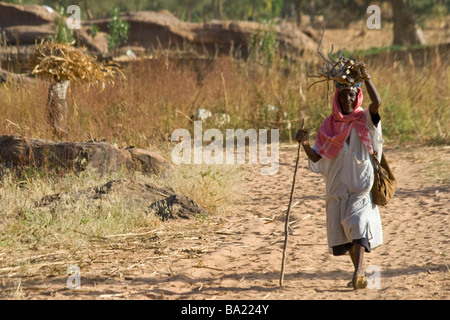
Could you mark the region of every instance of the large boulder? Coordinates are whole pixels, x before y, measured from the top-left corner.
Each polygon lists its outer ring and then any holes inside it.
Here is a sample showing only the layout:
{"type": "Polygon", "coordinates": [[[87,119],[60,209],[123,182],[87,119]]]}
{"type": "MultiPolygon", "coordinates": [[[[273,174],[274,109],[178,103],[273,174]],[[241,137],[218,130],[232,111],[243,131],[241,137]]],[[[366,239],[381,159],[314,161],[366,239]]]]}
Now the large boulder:
{"type": "MultiPolygon", "coordinates": [[[[181,21],[169,13],[165,12],[141,11],[120,14],[120,18],[130,24],[130,30],[127,45],[132,46],[138,46],[148,49],[182,49],[195,50],[200,53],[219,54],[229,55],[231,51],[234,56],[247,57],[249,44],[252,36],[260,36],[268,30],[268,26],[255,22],[243,21],[221,21],[215,20],[205,23],[191,23],[181,21]]],[[[290,52],[298,56],[314,52],[316,48],[316,42],[300,30],[278,25],[273,30],[276,34],[282,52],[290,52]]],[[[83,25],[97,25],[101,31],[108,32],[108,25],[111,20],[110,18],[88,20],[83,25]]]]}
{"type": "MultiPolygon", "coordinates": [[[[195,33],[191,31],[188,24],[181,21],[169,13],[163,12],[143,11],[141,12],[132,12],[120,14],[120,18],[130,24],[130,30],[127,42],[127,45],[136,46],[140,46],[149,49],[153,48],[156,49],[162,47],[165,49],[169,47],[169,43],[173,45],[173,49],[182,47],[186,43],[191,42],[195,36],[195,33]]],[[[100,19],[94,19],[84,22],[83,25],[96,25],[100,31],[107,33],[109,32],[108,28],[111,18],[104,18],[100,19]]]]}
{"type": "Polygon", "coordinates": [[[0,68],[0,84],[6,82],[11,81],[21,83],[34,83],[34,79],[24,74],[17,74],[9,72],[0,68]]]}
{"type": "Polygon", "coordinates": [[[316,47],[315,41],[314,41],[299,29],[287,28],[282,25],[278,25],[271,27],[256,22],[246,21],[213,21],[202,24],[191,24],[191,30],[196,34],[192,42],[199,48],[206,49],[210,52],[220,54],[228,54],[233,53],[233,55],[246,58],[248,54],[249,47],[252,37],[262,38],[267,31],[275,33],[277,40],[280,45],[279,47],[281,55],[290,54],[294,56],[302,56],[306,53],[310,53],[314,51],[316,47]]]}
{"type": "Polygon", "coordinates": [[[21,25],[11,26],[3,28],[3,32],[6,37],[8,44],[17,45],[30,44],[34,44],[44,39],[48,39],[55,35],[55,25],[52,23],[46,23],[48,24],[36,25],[21,25]]]}
{"type": "Polygon", "coordinates": [[[126,150],[130,156],[132,161],[128,163],[127,167],[129,171],[130,170],[137,171],[145,173],[149,173],[162,172],[168,165],[168,161],[160,155],[154,152],[148,150],[137,148],[128,148],[124,150],[126,150]]]}
{"type": "Polygon", "coordinates": [[[0,2],[0,27],[4,28],[6,27],[22,25],[40,25],[50,23],[54,21],[59,15],[56,11],[52,10],[51,8],[38,5],[19,5],[2,2],[0,2]]]}
{"type": "Polygon", "coordinates": [[[0,136],[0,161],[13,166],[29,166],[49,168],[58,168],[68,170],[72,170],[76,172],[84,170],[89,166],[97,170],[102,173],[106,173],[120,170],[131,171],[141,171],[147,174],[160,174],[170,167],[170,163],[158,154],[142,149],[137,148],[121,149],[110,143],[93,141],[87,142],[54,142],[49,140],[35,139],[7,135],[5,136],[0,136]]]}
{"type": "MultiPolygon", "coordinates": [[[[268,26],[256,22],[244,21],[222,21],[215,20],[205,23],[197,23],[183,22],[168,12],[141,11],[137,12],[120,13],[120,18],[130,23],[130,32],[126,45],[144,50],[159,49],[186,52],[194,52],[201,55],[207,54],[211,56],[222,55],[230,55],[247,58],[252,37],[260,37],[268,30],[268,26]]],[[[47,38],[53,35],[55,30],[54,20],[58,17],[58,13],[47,7],[34,5],[16,5],[0,2],[0,31],[4,31],[9,44],[13,44],[15,49],[22,45],[33,44],[41,39],[47,38]]],[[[272,30],[276,35],[279,45],[280,53],[285,56],[296,57],[302,57],[315,53],[317,42],[300,29],[285,25],[275,25],[272,30]]],[[[108,26],[112,18],[83,20],[81,29],[75,31],[76,45],[85,46],[89,50],[104,56],[109,54],[106,38],[106,34],[110,32],[108,26]],[[97,26],[100,31],[95,38],[90,36],[89,32],[92,25],[97,26]]],[[[0,47],[0,58],[2,54],[3,49],[0,47]]]]}
{"type": "MultiPolygon", "coordinates": [[[[15,50],[19,50],[18,46],[29,45],[33,45],[43,39],[47,39],[55,35],[55,19],[60,17],[58,12],[47,6],[31,5],[18,5],[0,2],[0,32],[3,32],[8,44],[13,45],[15,50]]],[[[108,54],[108,48],[105,33],[101,32],[94,37],[89,34],[89,28],[83,25],[80,29],[74,29],[74,34],[79,46],[84,46],[89,50],[99,54],[108,54]]]]}
{"type": "Polygon", "coordinates": [[[88,27],[82,25],[81,29],[74,29],[74,35],[77,41],[79,46],[86,47],[88,51],[90,51],[98,55],[107,55],[109,50],[108,48],[107,35],[105,32],[99,32],[93,37],[88,27]]]}

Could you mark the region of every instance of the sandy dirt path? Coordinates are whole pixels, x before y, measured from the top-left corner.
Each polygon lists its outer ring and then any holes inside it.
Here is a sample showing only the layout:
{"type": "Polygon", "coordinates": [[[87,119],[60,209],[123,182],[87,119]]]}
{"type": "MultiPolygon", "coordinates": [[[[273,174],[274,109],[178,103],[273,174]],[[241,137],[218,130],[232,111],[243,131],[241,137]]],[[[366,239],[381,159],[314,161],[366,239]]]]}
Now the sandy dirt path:
{"type": "Polygon", "coordinates": [[[272,176],[261,176],[257,166],[250,167],[246,182],[246,201],[238,207],[238,213],[224,217],[215,216],[206,221],[177,221],[168,223],[156,230],[148,230],[142,235],[117,237],[104,241],[93,241],[91,245],[74,252],[56,251],[30,259],[27,277],[17,269],[2,269],[3,298],[44,299],[183,299],[250,300],[339,299],[450,299],[450,247],[449,174],[450,146],[393,150],[386,150],[392,168],[398,179],[398,187],[395,198],[388,206],[380,209],[383,223],[384,244],[365,256],[365,267],[379,272],[379,278],[372,274],[372,289],[354,291],[346,285],[351,279],[353,269],[349,256],[334,257],[329,253],[326,241],[324,197],[325,188],[322,177],[307,170],[306,156],[302,152],[291,214],[292,232],[289,240],[284,283],[284,288],[279,288],[279,282],[284,234],[285,210],[288,204],[296,153],[296,145],[283,145],[280,150],[280,165],[278,173],[272,176]],[[66,268],[72,264],[80,268],[80,288],[68,290],[66,268]]]}

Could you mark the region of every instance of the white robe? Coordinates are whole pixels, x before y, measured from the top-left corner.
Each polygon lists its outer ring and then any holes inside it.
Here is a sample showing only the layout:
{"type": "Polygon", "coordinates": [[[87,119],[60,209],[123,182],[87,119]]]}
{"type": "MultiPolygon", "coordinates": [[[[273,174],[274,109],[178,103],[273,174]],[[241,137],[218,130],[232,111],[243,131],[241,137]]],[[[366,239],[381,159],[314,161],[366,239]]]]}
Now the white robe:
{"type": "MultiPolygon", "coordinates": [[[[349,144],[346,143],[335,158],[329,159],[323,157],[316,163],[309,161],[309,166],[312,171],[323,175],[326,186],[326,216],[328,247],[332,247],[348,243],[356,239],[367,238],[372,249],[382,244],[382,226],[378,207],[372,203],[371,189],[374,181],[373,164],[369,153],[355,129],[351,131],[349,144]]],[[[381,130],[381,121],[376,127],[372,122],[369,110],[365,108],[364,113],[373,148],[379,160],[381,159],[382,147],[383,140],[381,130]]],[[[316,145],[312,148],[317,152],[316,145]]]]}

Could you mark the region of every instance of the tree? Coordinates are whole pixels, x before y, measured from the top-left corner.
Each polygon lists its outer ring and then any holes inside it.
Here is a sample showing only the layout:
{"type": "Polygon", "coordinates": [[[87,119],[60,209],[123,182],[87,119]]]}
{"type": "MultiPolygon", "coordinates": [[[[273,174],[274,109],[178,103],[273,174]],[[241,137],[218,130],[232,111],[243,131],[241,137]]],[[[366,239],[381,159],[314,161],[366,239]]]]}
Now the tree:
{"type": "Polygon", "coordinates": [[[213,16],[214,19],[221,19],[222,17],[222,0],[212,0],[211,5],[213,16]]]}
{"type": "Polygon", "coordinates": [[[394,31],[394,37],[393,44],[396,45],[408,46],[420,44],[424,44],[424,39],[420,28],[418,27],[411,3],[411,1],[405,0],[392,0],[394,31]]]}
{"type": "Polygon", "coordinates": [[[185,7],[186,12],[185,16],[185,20],[190,22],[192,18],[193,13],[197,13],[198,14],[202,13],[203,9],[204,5],[205,7],[206,1],[204,0],[186,0],[182,2],[185,7]]]}
{"type": "Polygon", "coordinates": [[[296,21],[297,27],[300,27],[302,18],[301,15],[302,11],[302,7],[304,0],[291,0],[295,7],[296,17],[296,21]]]}

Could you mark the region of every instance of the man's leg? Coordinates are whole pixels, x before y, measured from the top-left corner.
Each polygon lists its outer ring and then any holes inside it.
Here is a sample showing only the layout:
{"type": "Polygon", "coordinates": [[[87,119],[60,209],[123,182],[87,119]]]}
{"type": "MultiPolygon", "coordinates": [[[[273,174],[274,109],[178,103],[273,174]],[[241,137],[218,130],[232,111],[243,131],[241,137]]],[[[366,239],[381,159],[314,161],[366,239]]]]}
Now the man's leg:
{"type": "Polygon", "coordinates": [[[357,243],[353,243],[352,247],[348,250],[355,269],[353,276],[352,283],[354,289],[362,289],[367,287],[367,280],[364,273],[363,268],[363,258],[365,250],[365,247],[357,243]]]}

